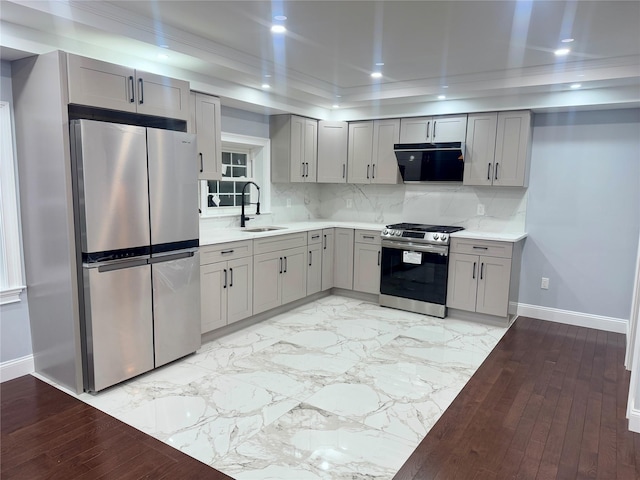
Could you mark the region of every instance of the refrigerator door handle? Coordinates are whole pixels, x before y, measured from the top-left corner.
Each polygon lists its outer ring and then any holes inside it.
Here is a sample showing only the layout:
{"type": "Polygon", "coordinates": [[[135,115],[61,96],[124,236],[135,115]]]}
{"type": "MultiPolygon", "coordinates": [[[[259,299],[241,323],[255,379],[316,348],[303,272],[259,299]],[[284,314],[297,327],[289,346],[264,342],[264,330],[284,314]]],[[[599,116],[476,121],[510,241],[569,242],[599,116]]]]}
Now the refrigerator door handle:
{"type": "MultiPolygon", "coordinates": [[[[124,261],[117,261],[112,263],[102,264],[96,265],[99,273],[100,273],[118,270],[136,267],[147,265],[149,263],[149,259],[134,259],[136,260],[124,261]]],[[[86,268],[92,268],[88,263],[86,268]]]]}
{"type": "Polygon", "coordinates": [[[187,258],[193,257],[198,249],[191,249],[186,251],[176,252],[168,252],[161,254],[159,254],[149,259],[149,263],[153,264],[171,261],[187,258]]]}

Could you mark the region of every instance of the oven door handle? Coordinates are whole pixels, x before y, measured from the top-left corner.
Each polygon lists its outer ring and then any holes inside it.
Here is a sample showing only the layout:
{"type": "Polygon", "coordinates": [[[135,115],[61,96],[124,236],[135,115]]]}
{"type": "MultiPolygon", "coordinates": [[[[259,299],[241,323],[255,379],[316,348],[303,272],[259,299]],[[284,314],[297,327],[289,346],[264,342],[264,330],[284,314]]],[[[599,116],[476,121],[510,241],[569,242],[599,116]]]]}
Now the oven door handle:
{"type": "Polygon", "coordinates": [[[429,244],[420,245],[410,242],[395,242],[386,240],[382,240],[381,244],[383,248],[387,248],[399,250],[409,251],[413,251],[439,254],[443,255],[448,256],[449,250],[448,246],[429,245],[429,244]]]}

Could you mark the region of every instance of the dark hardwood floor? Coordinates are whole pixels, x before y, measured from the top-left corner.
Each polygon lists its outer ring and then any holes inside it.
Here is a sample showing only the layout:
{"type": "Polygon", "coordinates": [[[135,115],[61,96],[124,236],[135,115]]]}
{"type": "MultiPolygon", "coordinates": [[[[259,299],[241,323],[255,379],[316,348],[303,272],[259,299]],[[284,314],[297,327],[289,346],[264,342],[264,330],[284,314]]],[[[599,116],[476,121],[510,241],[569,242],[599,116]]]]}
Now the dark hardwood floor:
{"type": "MultiPolygon", "coordinates": [[[[520,317],[396,475],[395,480],[450,479],[572,479],[577,478],[640,479],[640,435],[629,432],[625,416],[629,377],[624,368],[625,338],[621,335],[520,317]]],[[[1,384],[1,436],[0,479],[225,479],[229,477],[30,376],[26,376],[1,384]]]]}

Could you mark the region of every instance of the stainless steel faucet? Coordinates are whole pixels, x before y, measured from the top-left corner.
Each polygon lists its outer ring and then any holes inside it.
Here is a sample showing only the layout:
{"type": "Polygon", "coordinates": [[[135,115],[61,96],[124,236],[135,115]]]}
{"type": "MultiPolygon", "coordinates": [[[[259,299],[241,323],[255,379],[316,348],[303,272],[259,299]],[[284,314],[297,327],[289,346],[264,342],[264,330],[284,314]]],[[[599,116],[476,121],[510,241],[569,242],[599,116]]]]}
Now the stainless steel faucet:
{"type": "MultiPolygon", "coordinates": [[[[246,227],[245,222],[251,219],[251,218],[245,216],[245,190],[249,184],[253,184],[257,188],[258,192],[258,201],[254,204],[256,204],[256,215],[260,215],[260,187],[254,182],[248,180],[243,187],[241,195],[241,227],[246,227]]],[[[248,203],[251,204],[251,202],[248,203]]]]}

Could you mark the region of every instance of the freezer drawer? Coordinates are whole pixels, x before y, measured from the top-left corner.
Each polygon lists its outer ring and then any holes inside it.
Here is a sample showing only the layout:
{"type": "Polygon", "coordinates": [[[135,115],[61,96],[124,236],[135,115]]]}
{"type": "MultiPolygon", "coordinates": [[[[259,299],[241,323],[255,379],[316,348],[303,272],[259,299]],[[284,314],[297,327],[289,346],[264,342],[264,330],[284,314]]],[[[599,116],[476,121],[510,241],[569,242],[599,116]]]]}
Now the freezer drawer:
{"type": "Polygon", "coordinates": [[[199,252],[190,251],[152,258],[152,277],[153,281],[154,313],[155,366],[160,366],[196,351],[201,346],[200,293],[200,265],[199,252]]]}
{"type": "Polygon", "coordinates": [[[98,391],[154,368],[152,303],[151,290],[151,268],[145,259],[124,262],[92,268],[83,268],[85,301],[86,350],[88,367],[84,387],[90,391],[98,391]]]}

